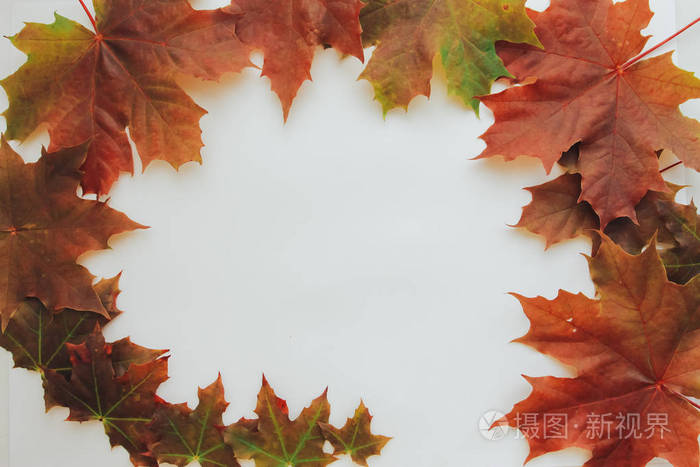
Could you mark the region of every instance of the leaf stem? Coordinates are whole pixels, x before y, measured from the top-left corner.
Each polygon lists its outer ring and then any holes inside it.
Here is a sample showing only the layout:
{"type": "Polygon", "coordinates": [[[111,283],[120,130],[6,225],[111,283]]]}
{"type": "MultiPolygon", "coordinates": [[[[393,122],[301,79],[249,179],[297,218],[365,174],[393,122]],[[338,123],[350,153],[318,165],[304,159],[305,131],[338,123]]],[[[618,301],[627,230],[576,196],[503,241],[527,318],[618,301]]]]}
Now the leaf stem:
{"type": "Polygon", "coordinates": [[[674,163],[661,170],[660,169],[660,173],[663,173],[683,163],[683,161],[678,161],[674,163]]]}
{"type": "Polygon", "coordinates": [[[93,26],[95,33],[98,33],[98,30],[96,22],[92,14],[85,3],[84,0],[78,0],[88,17],[93,26]]]}
{"type": "Polygon", "coordinates": [[[643,52],[629,60],[619,68],[623,71],[630,67],[648,55],[652,53],[678,36],[696,24],[700,22],[700,17],[699,17],[660,43],[648,50],[643,52]]]}
{"type": "Polygon", "coordinates": [[[700,410],[700,405],[695,402],[688,397],[670,388],[666,387],[670,392],[679,397],[683,399],[691,405],[700,410]]]}

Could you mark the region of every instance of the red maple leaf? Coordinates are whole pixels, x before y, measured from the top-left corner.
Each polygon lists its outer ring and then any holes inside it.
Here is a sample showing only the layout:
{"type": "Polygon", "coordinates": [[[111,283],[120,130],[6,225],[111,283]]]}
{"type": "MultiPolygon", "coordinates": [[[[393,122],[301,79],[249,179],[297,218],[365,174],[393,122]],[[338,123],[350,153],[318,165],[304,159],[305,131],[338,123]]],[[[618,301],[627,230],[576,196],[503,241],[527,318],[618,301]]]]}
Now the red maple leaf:
{"type": "Polygon", "coordinates": [[[17,48],[28,54],[28,61],[13,75],[0,82],[8,94],[10,105],[6,112],[8,138],[24,140],[41,125],[47,126],[51,138],[50,151],[89,142],[82,183],[85,193],[106,194],[121,172],[133,173],[133,156],[126,133],[127,126],[145,167],[155,159],[166,160],[176,168],[188,161],[200,161],[201,133],[198,123],[205,112],[177,85],[176,78],[179,74],[217,81],[223,73],[238,71],[249,64],[247,47],[240,43],[234,32],[238,16],[222,10],[195,11],[186,0],[95,0],[96,19],[91,18],[96,34],[75,22],[57,15],[53,25],[30,23],[11,40],[17,48]]]}
{"type": "Polygon", "coordinates": [[[363,61],[363,51],[359,16],[363,3],[359,0],[308,0],[304,1],[292,0],[234,0],[227,11],[242,13],[242,18],[238,21],[236,32],[242,41],[254,48],[261,49],[264,54],[263,76],[268,76],[272,83],[272,88],[278,95],[281,101],[285,119],[287,118],[291,105],[302,83],[311,79],[310,70],[316,48],[320,45],[328,45],[337,49],[340,53],[352,55],[363,61]]]}
{"type": "Polygon", "coordinates": [[[690,99],[700,97],[700,80],[673,65],[670,53],[643,60],[648,52],[639,55],[648,40],[638,32],[648,24],[652,16],[648,0],[630,0],[615,4],[610,0],[554,0],[545,12],[529,11],[544,49],[523,45],[502,43],[498,51],[507,68],[522,85],[481,99],[495,113],[495,123],[482,137],[488,145],[480,157],[501,155],[508,160],[524,155],[540,158],[547,170],[574,144],[580,142],[580,157],[578,168],[582,178],[581,199],[590,203],[600,218],[603,227],[617,217],[635,218],[634,207],[649,190],[664,191],[665,186],[659,172],[656,150],[670,149],[689,167],[700,170],[700,123],[681,114],[677,106],[690,99]]]}
{"type": "Polygon", "coordinates": [[[618,465],[642,467],[655,457],[663,457],[678,467],[696,467],[700,462],[698,439],[700,432],[700,407],[691,399],[700,397],[700,276],[682,286],[668,281],[654,241],[640,256],[630,256],[605,236],[598,254],[589,260],[591,275],[600,299],[596,300],[562,291],[556,299],[518,297],[531,323],[529,333],[517,340],[574,368],[577,375],[573,378],[545,377],[526,377],[533,389],[529,397],[520,403],[501,421],[519,429],[529,441],[531,451],[528,460],[546,453],[574,446],[593,451],[586,467],[618,465]]]}

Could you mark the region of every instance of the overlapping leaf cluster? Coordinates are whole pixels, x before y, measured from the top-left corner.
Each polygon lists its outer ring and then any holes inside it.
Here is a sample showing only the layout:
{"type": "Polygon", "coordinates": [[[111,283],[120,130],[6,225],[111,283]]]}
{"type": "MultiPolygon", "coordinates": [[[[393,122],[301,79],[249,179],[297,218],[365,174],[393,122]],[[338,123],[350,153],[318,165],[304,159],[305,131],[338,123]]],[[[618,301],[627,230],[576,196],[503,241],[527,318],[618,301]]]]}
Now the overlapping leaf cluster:
{"type": "Polygon", "coordinates": [[[133,172],[133,156],[126,129],[145,167],[155,159],[166,160],[176,168],[189,161],[199,161],[202,144],[198,122],[205,112],[177,85],[177,77],[188,76],[217,81],[224,73],[237,72],[250,65],[249,56],[253,49],[264,52],[262,75],[268,77],[282,104],[285,120],[302,82],[311,79],[310,71],[314,53],[321,44],[364,60],[363,43],[378,47],[363,76],[371,82],[385,111],[396,106],[406,106],[416,94],[428,95],[433,57],[439,53],[448,72],[451,91],[476,108],[475,96],[487,93],[494,79],[509,75],[495,49],[496,40],[504,40],[539,45],[524,9],[524,0],[492,0],[473,2],[446,0],[373,0],[365,4],[361,0],[299,1],[233,0],[229,6],[215,10],[193,10],[187,0],[95,0],[94,32],[58,14],[53,25],[31,23],[10,39],[17,48],[28,55],[28,61],[16,73],[0,82],[8,94],[10,104],[4,115],[8,121],[7,138],[25,140],[39,127],[47,128],[51,139],[50,151],[87,143],[88,155],[83,166],[82,187],[86,193],[106,194],[121,172],[133,172]]]}
{"type": "Polygon", "coordinates": [[[519,429],[530,445],[528,460],[573,446],[592,452],[585,466],[644,466],[654,458],[664,458],[676,466],[688,467],[700,465],[700,414],[698,376],[700,369],[700,279],[700,239],[697,207],[675,202],[681,187],[663,181],[658,161],[663,150],[673,152],[686,166],[698,169],[700,123],[681,115],[677,105],[700,96],[700,80],[674,66],[669,53],[644,60],[648,53],[642,51],[647,39],[638,32],[650,22],[651,14],[647,0],[630,0],[615,4],[608,0],[554,0],[545,12],[529,12],[544,48],[502,43],[498,52],[520,85],[481,100],[494,111],[496,122],[483,137],[488,146],[481,157],[501,155],[508,159],[527,154],[541,159],[548,170],[558,161],[564,173],[552,181],[530,188],[532,202],[524,208],[518,225],[544,237],[547,246],[585,234],[593,239],[593,256],[588,260],[598,299],[561,291],[555,299],[517,297],[531,323],[529,333],[517,340],[574,368],[573,378],[527,377],[533,392],[498,423],[519,429]]]}
{"type": "MultiPolygon", "coordinates": [[[[263,379],[254,421],[245,418],[225,428],[223,419],[226,403],[221,378],[199,392],[198,407],[166,403],[155,394],[167,375],[167,351],[146,349],[124,340],[106,344],[101,331],[117,314],[118,277],[93,284],[93,276],[75,260],[86,251],[106,248],[111,236],[143,227],[103,203],[82,198],[75,193],[106,195],[122,172],[133,172],[132,142],[145,167],[158,158],[178,167],[189,161],[200,161],[201,133],[198,122],[205,112],[177,83],[182,75],[213,81],[251,65],[249,57],[254,49],[264,52],[263,72],[280,98],[285,120],[301,85],[308,79],[315,50],[322,45],[364,60],[363,45],[376,47],[361,77],[370,82],[385,113],[429,93],[436,56],[444,69],[449,92],[477,111],[482,102],[495,113],[495,123],[482,137],[487,145],[480,157],[538,157],[548,172],[558,162],[564,174],[531,190],[533,197],[518,225],[545,237],[547,246],[582,234],[593,238],[592,274],[599,300],[562,292],[555,300],[519,298],[533,326],[521,341],[574,367],[576,378],[529,378],[534,392],[501,421],[522,430],[531,445],[531,458],[574,445],[593,451],[587,465],[641,466],[660,456],[679,466],[698,466],[698,388],[700,315],[700,237],[696,207],[675,202],[680,187],[664,182],[658,162],[661,151],[670,151],[688,167],[700,170],[700,123],[681,114],[679,104],[700,96],[700,80],[673,65],[670,54],[650,57],[641,31],[652,17],[648,0],[554,0],[543,13],[525,9],[525,0],[236,0],[217,10],[194,10],[187,0],[93,0],[95,18],[88,12],[94,31],[57,14],[53,24],[28,24],[11,40],[29,59],[16,73],[1,81],[11,103],[5,113],[8,139],[23,141],[40,128],[48,130],[51,144],[36,164],[25,164],[3,138],[0,153],[0,289],[1,346],[13,353],[16,366],[42,372],[47,407],[69,407],[69,420],[102,422],[111,444],[125,447],[135,465],[173,465],[236,466],[239,459],[253,459],[257,466],[325,466],[336,458],[322,449],[325,443],[362,466],[390,440],[370,433],[371,416],[363,403],[340,430],[328,424],[330,409],[325,392],[291,421],[286,404],[263,379]],[[609,414],[665,414],[673,435],[588,437],[586,416],[609,414]],[[548,428],[546,414],[567,416],[562,436],[543,438],[535,436],[548,428]],[[498,77],[518,85],[487,96],[498,77]],[[530,431],[520,424],[524,415],[543,415],[530,431]]],[[[648,433],[651,427],[647,418],[638,428],[648,433]]]]}
{"type": "Polygon", "coordinates": [[[579,156],[574,166],[581,179],[580,200],[588,202],[596,213],[603,228],[615,219],[625,217],[635,220],[635,207],[650,190],[665,191],[666,186],[659,172],[658,150],[672,151],[688,167],[700,170],[700,123],[681,114],[678,106],[690,99],[700,97],[700,81],[693,74],[675,67],[669,53],[646,59],[647,53],[642,51],[648,40],[639,30],[647,26],[652,16],[648,0],[629,0],[615,4],[610,0],[554,0],[545,12],[529,12],[544,48],[502,42],[497,50],[516,82],[522,84],[481,99],[495,114],[495,123],[482,137],[488,145],[480,157],[502,156],[508,160],[525,155],[539,158],[547,170],[551,169],[565,151],[578,144],[579,156]]]}
{"type": "MultiPolygon", "coordinates": [[[[79,169],[89,153],[86,145],[43,154],[38,162],[26,165],[4,140],[0,149],[0,191],[0,239],[7,271],[12,272],[3,291],[3,326],[0,345],[11,352],[16,366],[41,372],[47,408],[68,407],[71,421],[97,420],[102,423],[112,446],[121,446],[128,451],[134,465],[156,466],[165,462],[181,466],[196,462],[205,467],[239,465],[237,459],[252,456],[242,443],[261,438],[273,446],[284,446],[286,441],[275,427],[285,425],[284,435],[295,442],[295,454],[287,458],[285,465],[301,466],[324,465],[337,458],[322,451],[327,436],[338,454],[348,454],[365,466],[367,457],[378,454],[389,439],[371,434],[369,414],[362,404],[357,415],[343,430],[327,425],[331,407],[323,395],[323,411],[291,421],[285,411],[276,413],[271,421],[267,410],[258,409],[259,420],[246,420],[226,428],[221,418],[227,406],[221,378],[199,393],[200,404],[193,411],[185,404],[169,404],[156,395],[159,386],[168,378],[166,350],[154,350],[141,347],[126,339],[107,344],[101,330],[122,312],[116,307],[119,277],[103,280],[93,286],[90,274],[75,262],[79,252],[104,248],[112,234],[141,227],[102,202],[82,199],[76,194],[82,175],[79,169]],[[95,298],[100,306],[91,306],[89,300],[95,298]],[[347,445],[337,446],[338,440],[346,440],[347,445]]],[[[277,408],[284,406],[265,380],[259,400],[274,400],[277,408]]],[[[276,451],[270,450],[257,465],[274,465],[276,451]]]]}
{"type": "MultiPolygon", "coordinates": [[[[125,339],[107,344],[100,330],[121,312],[115,306],[118,278],[92,284],[93,276],[75,260],[86,251],[106,248],[111,235],[143,227],[101,202],[85,200],[76,194],[80,184],[84,193],[106,194],[122,171],[133,172],[133,156],[126,130],[146,167],[154,159],[164,159],[176,167],[188,161],[200,161],[201,138],[198,122],[204,112],[176,83],[179,75],[214,80],[249,65],[248,55],[254,47],[265,51],[264,75],[269,76],[287,112],[298,87],[308,76],[315,47],[325,43],[362,58],[358,1],[277,2],[275,10],[267,2],[239,1],[218,10],[194,10],[186,0],[135,1],[131,0],[95,0],[94,32],[58,14],[53,24],[29,24],[10,40],[29,57],[25,66],[2,82],[11,103],[5,114],[8,139],[24,140],[40,127],[48,128],[51,144],[36,164],[25,164],[3,138],[0,150],[0,263],[3,270],[0,297],[1,345],[12,352],[16,366],[39,371],[43,378],[47,410],[58,405],[70,409],[69,421],[100,420],[112,446],[124,446],[135,465],[155,466],[162,462],[183,466],[197,461],[202,466],[236,466],[246,452],[234,444],[241,440],[261,436],[284,445],[271,424],[288,423],[285,435],[297,440],[296,453],[284,465],[325,465],[336,457],[323,452],[324,432],[336,444],[350,428],[339,430],[327,425],[330,407],[309,423],[306,419],[290,421],[285,412],[270,423],[265,412],[260,412],[260,421],[245,421],[226,429],[221,418],[226,406],[221,378],[199,393],[200,403],[193,411],[185,404],[170,405],[155,394],[167,377],[167,351],[144,349],[125,339]],[[226,431],[237,431],[235,442],[223,439],[226,431]]],[[[355,437],[347,440],[349,449],[335,447],[365,466],[367,457],[378,454],[388,439],[371,435],[369,413],[361,406],[357,420],[349,423],[368,445],[355,446],[355,437]]],[[[265,381],[260,397],[273,391],[265,381]]],[[[257,464],[268,465],[272,457],[264,457],[257,464]]]]}
{"type": "MultiPolygon", "coordinates": [[[[649,191],[635,207],[635,221],[628,218],[618,218],[607,225],[604,230],[611,239],[629,253],[639,254],[654,236],[658,237],[660,253],[670,280],[679,283],[687,282],[700,272],[700,217],[694,204],[684,205],[675,201],[676,196],[682,187],[666,182],[666,191],[649,191]]],[[[517,225],[544,237],[547,247],[562,241],[584,235],[592,236],[594,253],[598,248],[598,236],[593,232],[600,228],[600,220],[589,203],[581,200],[581,176],[574,170],[578,156],[578,146],[563,155],[560,163],[565,169],[564,174],[545,184],[528,188],[533,197],[532,202],[523,209],[522,217],[517,225]]]]}

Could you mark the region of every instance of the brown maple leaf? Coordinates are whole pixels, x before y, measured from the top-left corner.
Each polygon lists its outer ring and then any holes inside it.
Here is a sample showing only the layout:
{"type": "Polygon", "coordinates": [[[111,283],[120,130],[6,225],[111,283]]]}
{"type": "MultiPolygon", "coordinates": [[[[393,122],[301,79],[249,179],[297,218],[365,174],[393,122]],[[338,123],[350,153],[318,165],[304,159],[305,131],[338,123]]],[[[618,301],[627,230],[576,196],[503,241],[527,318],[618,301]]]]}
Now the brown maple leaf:
{"type": "Polygon", "coordinates": [[[700,273],[700,218],[696,206],[692,202],[688,205],[680,205],[673,203],[661,203],[658,208],[663,220],[665,230],[670,233],[674,240],[672,248],[664,250],[663,257],[665,266],[672,281],[680,283],[685,283],[700,273]]]}
{"type": "Polygon", "coordinates": [[[127,373],[132,365],[143,365],[154,361],[166,354],[169,350],[165,349],[152,349],[135,344],[128,337],[109,343],[110,356],[110,360],[116,376],[120,377],[127,373]]]}
{"type": "Polygon", "coordinates": [[[28,55],[28,61],[13,75],[0,82],[7,92],[10,105],[6,112],[8,139],[25,140],[40,124],[47,127],[51,138],[50,151],[89,142],[82,183],[85,193],[106,194],[121,172],[133,172],[133,156],[125,130],[127,126],[145,167],[156,159],[166,160],[176,168],[188,161],[200,161],[201,131],[197,124],[205,112],[177,85],[176,78],[179,74],[217,81],[224,72],[235,72],[248,65],[248,49],[234,36],[237,16],[223,10],[196,11],[184,0],[94,0],[96,15],[94,33],[75,22],[57,15],[53,25],[30,23],[17,35],[11,38],[14,45],[28,55]]]}
{"type": "Polygon", "coordinates": [[[323,467],[336,460],[334,456],[324,453],[323,448],[324,440],[319,423],[327,423],[330,413],[330,408],[326,391],[308,407],[293,421],[289,419],[288,408],[285,401],[277,397],[267,381],[264,377],[255,412],[258,416],[258,420],[243,419],[227,428],[224,433],[224,440],[233,447],[238,459],[254,459],[256,467],[323,467]]]}
{"type": "Polygon", "coordinates": [[[379,435],[372,434],[371,429],[372,416],[362,401],[354,414],[353,418],[348,418],[344,427],[339,429],[327,423],[319,423],[325,439],[331,443],[334,449],[334,455],[345,454],[350,456],[355,463],[362,466],[367,466],[367,459],[372,456],[380,455],[381,451],[391,438],[379,435]]]}
{"type": "Polygon", "coordinates": [[[50,312],[38,299],[28,299],[22,302],[5,330],[0,336],[0,346],[12,353],[15,367],[39,371],[52,370],[63,373],[70,372],[71,366],[67,344],[77,344],[84,341],[86,337],[94,332],[96,326],[104,327],[112,319],[122,313],[116,308],[115,299],[119,293],[117,277],[100,281],[95,287],[102,303],[110,318],[94,313],[77,311],[66,309],[59,312],[50,312]]]}
{"type": "MultiPolygon", "coordinates": [[[[639,254],[656,234],[661,243],[660,252],[669,279],[678,283],[685,283],[700,272],[700,217],[694,204],[686,205],[675,202],[675,197],[682,187],[668,183],[666,192],[649,191],[635,207],[636,224],[628,218],[618,218],[608,224],[604,230],[607,235],[629,253],[639,254]]],[[[570,171],[551,181],[528,189],[533,195],[532,202],[523,208],[523,213],[516,227],[522,227],[545,238],[547,247],[564,240],[583,235],[592,236],[594,241],[593,248],[594,253],[599,246],[598,235],[592,234],[594,229],[599,229],[600,221],[592,208],[586,201],[580,201],[581,179],[576,171],[577,150],[572,148],[559,162],[570,171]]]]}
{"type": "Polygon", "coordinates": [[[521,217],[515,227],[522,227],[534,233],[544,237],[547,249],[554,244],[583,235],[587,230],[599,228],[599,220],[589,203],[579,201],[581,190],[581,176],[576,173],[566,173],[555,179],[540,185],[526,188],[532,195],[532,202],[524,207],[521,217]]]}
{"type": "Polygon", "coordinates": [[[677,106],[690,99],[700,97],[700,80],[673,65],[670,53],[643,60],[647,53],[640,54],[648,39],[638,32],[647,25],[652,16],[648,0],[630,0],[613,4],[612,0],[554,0],[545,12],[529,11],[544,49],[523,45],[502,43],[498,51],[507,68],[522,85],[481,99],[495,113],[495,123],[482,137],[488,146],[480,157],[502,156],[509,160],[524,155],[540,158],[548,172],[564,151],[580,141],[579,169],[582,179],[581,200],[589,202],[599,216],[603,227],[617,217],[635,218],[634,207],[649,190],[664,191],[665,186],[659,172],[656,150],[670,149],[689,167],[700,170],[700,123],[681,114],[677,106]]]}
{"type": "Polygon", "coordinates": [[[28,297],[38,298],[51,310],[67,308],[82,311],[92,311],[110,317],[92,285],[93,277],[88,270],[75,263],[78,257],[88,251],[108,248],[108,240],[113,235],[143,227],[103,203],[79,198],[76,194],[81,175],[79,168],[85,159],[86,145],[50,153],[45,152],[37,163],[25,164],[20,156],[3,140],[0,147],[0,268],[3,272],[0,282],[0,313],[3,330],[21,302],[28,297]]]}
{"type": "Polygon", "coordinates": [[[361,28],[358,15],[363,4],[360,0],[307,0],[303,1],[293,0],[233,0],[227,11],[243,15],[236,26],[236,32],[244,43],[254,48],[263,50],[264,55],[263,76],[269,77],[273,91],[277,93],[281,101],[286,121],[292,102],[303,82],[311,79],[310,70],[316,48],[321,45],[329,45],[343,54],[353,55],[362,61],[364,56],[361,39],[361,28]]]}
{"type": "Polygon", "coordinates": [[[700,277],[683,286],[668,281],[654,241],[640,256],[630,256],[605,236],[598,254],[589,260],[591,275],[600,299],[592,300],[581,294],[576,295],[561,291],[556,299],[518,297],[531,323],[530,332],[517,340],[574,368],[577,375],[573,378],[545,377],[526,377],[533,388],[529,398],[519,403],[501,422],[520,429],[530,444],[529,460],[544,454],[574,446],[593,451],[586,467],[618,465],[642,467],[655,457],[665,458],[677,467],[696,467],[700,462],[698,439],[700,432],[700,410],[692,399],[700,396],[700,277]]]}
{"type": "Polygon", "coordinates": [[[221,429],[223,425],[222,416],[228,405],[224,397],[224,389],[220,374],[216,381],[206,388],[198,391],[199,403],[196,409],[192,410],[186,404],[168,405],[157,409],[149,428],[158,441],[151,445],[150,451],[159,462],[171,464],[181,467],[197,462],[203,467],[239,467],[231,447],[224,443],[221,429]]]}
{"type": "MultiPolygon", "coordinates": [[[[77,345],[67,344],[71,356],[72,368],[70,379],[66,380],[62,374],[54,371],[47,371],[44,385],[47,410],[56,406],[68,407],[70,411],[68,420],[82,422],[96,419],[103,424],[112,446],[121,445],[128,451],[134,464],[157,467],[157,460],[146,454],[151,435],[147,428],[157,407],[164,403],[156,396],[156,391],[160,384],[167,379],[167,356],[146,362],[129,364],[127,371],[119,372],[112,360],[113,344],[106,344],[101,333],[97,332],[87,337],[84,343],[77,345]]],[[[138,355],[143,355],[143,348],[131,348],[138,355]]],[[[125,348],[121,352],[122,357],[127,353],[125,348]]],[[[152,351],[159,354],[163,351],[152,351]]]]}

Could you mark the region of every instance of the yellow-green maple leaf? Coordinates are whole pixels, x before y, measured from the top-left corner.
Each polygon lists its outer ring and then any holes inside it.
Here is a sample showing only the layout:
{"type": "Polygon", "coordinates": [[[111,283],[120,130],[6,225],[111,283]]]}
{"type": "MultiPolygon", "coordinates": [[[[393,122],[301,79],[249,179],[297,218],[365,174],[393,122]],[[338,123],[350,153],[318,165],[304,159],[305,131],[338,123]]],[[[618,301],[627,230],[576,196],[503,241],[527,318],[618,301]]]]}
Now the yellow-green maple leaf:
{"type": "Polygon", "coordinates": [[[534,32],[534,25],[526,13],[525,0],[369,0],[361,13],[364,45],[368,46],[377,45],[373,55],[361,77],[371,82],[375,90],[375,97],[381,104],[385,113],[395,107],[406,107],[416,95],[430,95],[430,83],[433,73],[433,60],[439,52],[447,76],[448,90],[477,111],[479,103],[474,96],[488,94],[495,79],[510,75],[496,53],[495,44],[500,40],[541,46],[534,32]]]}

